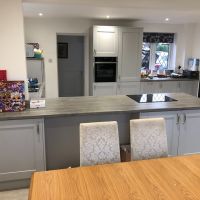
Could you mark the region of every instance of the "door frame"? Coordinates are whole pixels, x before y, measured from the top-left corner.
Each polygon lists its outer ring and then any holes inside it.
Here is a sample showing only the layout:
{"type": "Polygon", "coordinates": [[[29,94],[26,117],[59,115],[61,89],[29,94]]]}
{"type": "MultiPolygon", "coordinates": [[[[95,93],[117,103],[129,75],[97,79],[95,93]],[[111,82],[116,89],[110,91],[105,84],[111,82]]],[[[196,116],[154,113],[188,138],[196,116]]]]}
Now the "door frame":
{"type": "MultiPolygon", "coordinates": [[[[56,49],[57,47],[57,36],[83,36],[84,54],[84,58],[83,75],[83,92],[84,96],[88,96],[89,94],[89,72],[88,72],[88,76],[87,78],[87,74],[86,72],[89,71],[89,43],[88,34],[84,33],[56,33],[56,49]],[[87,82],[88,79],[88,84],[87,82]]],[[[58,66],[58,61],[57,48],[56,50],[57,67],[57,75],[58,85],[57,83],[58,87],[57,89],[58,91],[58,97],[59,95],[59,83],[58,66]]]]}

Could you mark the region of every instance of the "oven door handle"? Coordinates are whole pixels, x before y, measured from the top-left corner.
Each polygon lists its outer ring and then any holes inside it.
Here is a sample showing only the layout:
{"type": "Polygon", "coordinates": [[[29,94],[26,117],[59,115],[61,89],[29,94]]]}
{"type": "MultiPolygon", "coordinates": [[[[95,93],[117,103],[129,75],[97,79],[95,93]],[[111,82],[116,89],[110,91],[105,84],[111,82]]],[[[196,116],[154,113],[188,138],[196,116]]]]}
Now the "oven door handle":
{"type": "Polygon", "coordinates": [[[95,64],[117,64],[117,62],[95,62],[95,64]]]}

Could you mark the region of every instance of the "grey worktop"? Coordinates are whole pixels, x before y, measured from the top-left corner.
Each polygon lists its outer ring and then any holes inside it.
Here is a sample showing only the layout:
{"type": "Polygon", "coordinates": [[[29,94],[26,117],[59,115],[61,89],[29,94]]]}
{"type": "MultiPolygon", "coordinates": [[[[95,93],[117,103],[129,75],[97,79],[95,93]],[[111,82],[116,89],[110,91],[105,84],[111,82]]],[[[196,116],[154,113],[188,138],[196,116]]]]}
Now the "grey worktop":
{"type": "Polygon", "coordinates": [[[141,78],[140,82],[141,81],[142,82],[157,81],[198,81],[198,79],[183,78],[173,78],[169,77],[163,78],[153,77],[153,79],[147,78],[141,78]]]}
{"type": "Polygon", "coordinates": [[[200,109],[200,99],[197,98],[190,95],[181,93],[177,94],[172,93],[170,94],[165,94],[171,97],[178,100],[173,102],[145,103],[138,103],[134,101],[126,96],[103,96],[95,97],[91,96],[83,97],[65,97],[53,99],[46,99],[46,108],[34,109],[28,109],[22,112],[0,113],[0,120],[22,119],[39,118],[55,117],[60,116],[74,115],[93,114],[109,113],[122,112],[133,112],[131,113],[162,111],[180,110],[191,109],[200,109]]]}

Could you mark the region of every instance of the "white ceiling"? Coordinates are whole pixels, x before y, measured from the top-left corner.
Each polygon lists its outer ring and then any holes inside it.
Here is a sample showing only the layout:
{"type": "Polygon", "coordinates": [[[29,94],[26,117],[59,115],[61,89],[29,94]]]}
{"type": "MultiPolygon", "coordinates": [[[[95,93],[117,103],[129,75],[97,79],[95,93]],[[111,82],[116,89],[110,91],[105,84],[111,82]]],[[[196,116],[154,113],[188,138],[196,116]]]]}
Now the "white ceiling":
{"type": "Polygon", "coordinates": [[[110,15],[111,19],[133,19],[154,22],[164,23],[164,19],[167,17],[171,19],[169,23],[194,23],[200,21],[200,0],[23,0],[23,8],[25,17],[38,17],[38,13],[42,12],[44,15],[43,17],[76,17],[95,19],[105,19],[106,15],[110,15]]]}

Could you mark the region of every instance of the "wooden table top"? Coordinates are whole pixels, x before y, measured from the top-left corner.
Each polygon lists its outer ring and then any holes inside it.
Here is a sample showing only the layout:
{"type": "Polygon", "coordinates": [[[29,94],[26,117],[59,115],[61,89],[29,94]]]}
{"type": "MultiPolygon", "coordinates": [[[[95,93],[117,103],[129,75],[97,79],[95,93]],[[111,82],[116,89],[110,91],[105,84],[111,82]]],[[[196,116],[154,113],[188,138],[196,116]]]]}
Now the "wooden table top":
{"type": "Polygon", "coordinates": [[[29,194],[29,200],[66,200],[70,199],[93,200],[102,200],[106,199],[119,200],[144,200],[149,199],[175,200],[179,199],[181,200],[186,199],[195,200],[200,199],[200,155],[191,155],[193,156],[176,157],[142,161],[136,161],[123,163],[111,164],[87,167],[83,167],[34,173],[29,194]]]}

